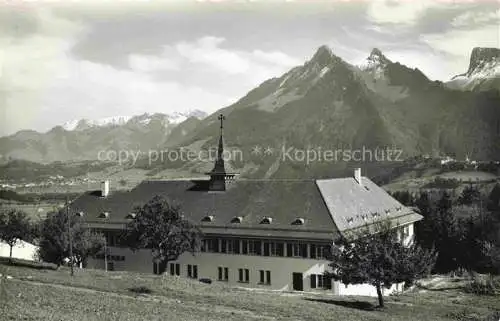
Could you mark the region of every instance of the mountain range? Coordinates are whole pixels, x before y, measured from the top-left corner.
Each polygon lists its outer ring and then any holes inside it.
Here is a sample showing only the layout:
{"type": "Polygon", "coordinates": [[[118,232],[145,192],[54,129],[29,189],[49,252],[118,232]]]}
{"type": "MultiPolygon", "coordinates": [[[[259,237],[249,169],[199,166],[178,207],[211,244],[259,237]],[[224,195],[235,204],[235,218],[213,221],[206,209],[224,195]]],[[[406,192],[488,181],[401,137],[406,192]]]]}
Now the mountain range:
{"type": "Polygon", "coordinates": [[[200,110],[192,110],[183,113],[179,112],[168,114],[159,113],[151,114],[146,113],[138,116],[123,116],[92,120],[84,119],[67,122],[61,126],[57,126],[45,133],[28,130],[20,131],[13,135],[0,138],[0,154],[5,158],[21,159],[43,163],[58,161],[93,160],[98,159],[100,151],[121,150],[147,151],[167,143],[174,128],[179,127],[174,133],[173,139],[179,139],[179,132],[183,133],[187,132],[178,130],[182,128],[190,129],[208,115],[200,110]]]}
{"type": "MultiPolygon", "coordinates": [[[[448,155],[463,159],[467,156],[476,160],[500,159],[500,93],[494,90],[451,89],[448,83],[430,80],[417,68],[413,69],[389,59],[378,49],[373,49],[361,66],[351,65],[334,54],[330,48],[322,45],[310,60],[280,76],[266,81],[233,104],[204,119],[196,129],[188,134],[179,145],[188,148],[204,149],[216,146],[218,127],[217,114],[222,113],[228,118],[225,138],[228,146],[241,150],[246,157],[242,162],[235,160],[231,163],[235,171],[257,177],[280,177],[329,176],[357,165],[347,161],[316,161],[309,163],[300,160],[292,161],[283,155],[283,151],[325,150],[344,151],[369,150],[373,152],[388,148],[401,153],[401,158],[425,154],[437,156],[448,155]],[[275,149],[274,157],[263,157],[252,153],[254,146],[275,149]]],[[[201,171],[210,168],[194,161],[182,164],[183,169],[201,171]]],[[[366,166],[380,167],[384,163],[369,157],[363,161],[366,166]]],[[[161,167],[175,166],[172,164],[156,164],[161,167]]]]}
{"type": "MultiPolygon", "coordinates": [[[[250,176],[271,177],[322,176],[349,167],[351,162],[338,161],[306,162],[299,160],[284,159],[283,150],[370,150],[374,152],[388,148],[401,151],[403,157],[425,154],[438,155],[454,155],[459,158],[467,156],[477,160],[500,159],[500,96],[498,82],[499,48],[473,48],[468,71],[447,82],[431,81],[417,68],[411,68],[389,59],[378,49],[373,49],[362,65],[355,66],[336,56],[330,48],[321,46],[311,59],[280,76],[265,81],[236,102],[207,117],[187,115],[185,121],[177,122],[162,114],[112,118],[99,122],[80,121],[72,122],[43,134],[26,130],[0,139],[0,154],[37,161],[81,159],[95,158],[98,150],[123,148],[144,150],[157,147],[182,148],[198,151],[213,148],[217,143],[219,127],[218,114],[226,115],[225,138],[227,149],[240,149],[245,157],[227,162],[228,168],[250,176]],[[275,151],[265,157],[254,152],[256,147],[275,151]]],[[[194,159],[188,162],[158,163],[151,165],[145,160],[135,165],[151,168],[178,168],[200,172],[210,168],[212,164],[194,159]]],[[[373,158],[366,162],[378,166],[373,158]]]]}

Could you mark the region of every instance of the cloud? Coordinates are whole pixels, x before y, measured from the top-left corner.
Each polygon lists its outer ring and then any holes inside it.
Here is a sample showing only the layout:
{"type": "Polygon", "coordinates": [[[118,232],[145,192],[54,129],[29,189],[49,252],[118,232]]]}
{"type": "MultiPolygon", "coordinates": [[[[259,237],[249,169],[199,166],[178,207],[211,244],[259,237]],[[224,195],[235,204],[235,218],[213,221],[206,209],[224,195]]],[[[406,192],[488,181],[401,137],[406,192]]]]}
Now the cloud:
{"type": "Polygon", "coordinates": [[[128,58],[128,64],[132,70],[143,72],[148,72],[164,70],[180,70],[179,62],[163,57],[156,56],[152,55],[130,54],[128,58]]]}
{"type": "MultiPolygon", "coordinates": [[[[175,72],[183,73],[181,76],[191,75],[192,81],[198,81],[206,77],[222,82],[226,80],[240,82],[247,91],[269,78],[277,76],[291,68],[304,62],[277,50],[271,51],[265,51],[258,49],[248,51],[221,46],[228,42],[224,37],[204,36],[191,41],[182,41],[169,45],[165,45],[162,53],[156,56],[133,54],[129,56],[129,67],[134,70],[146,71],[154,74],[161,70],[170,71],[170,78],[179,76],[175,72]]],[[[167,78],[166,74],[162,75],[167,78]]]]}
{"type": "MultiPolygon", "coordinates": [[[[0,61],[3,65],[0,81],[0,103],[2,107],[0,118],[0,135],[10,134],[21,129],[47,130],[66,121],[83,118],[91,119],[119,115],[132,115],[147,112],[171,112],[197,108],[211,112],[230,104],[261,82],[285,71],[299,61],[279,51],[265,51],[257,49],[244,51],[227,47],[225,38],[212,36],[201,37],[192,41],[179,41],[165,46],[160,54],[129,53],[126,67],[113,66],[105,63],[80,59],[74,56],[72,51],[76,43],[89,32],[87,26],[72,20],[60,17],[47,10],[31,10],[23,13],[23,17],[31,22],[33,27],[21,38],[15,38],[15,32],[0,34],[0,48],[7,48],[0,52],[0,61]],[[239,85],[227,91],[225,86],[210,86],[214,84],[231,83],[239,85]]],[[[12,19],[10,27],[17,23],[12,19]]]]}
{"type": "Polygon", "coordinates": [[[237,53],[229,50],[218,47],[226,40],[223,38],[210,36],[206,36],[197,40],[195,43],[181,42],[175,45],[175,48],[180,55],[185,58],[191,63],[199,63],[213,66],[213,67],[230,74],[241,74],[249,71],[250,67],[250,62],[246,59],[237,53]]]}
{"type": "Polygon", "coordinates": [[[430,0],[408,1],[393,1],[375,0],[370,3],[367,12],[369,20],[375,23],[384,24],[395,24],[412,25],[416,23],[421,15],[427,10],[431,8],[442,7],[450,4],[447,3],[452,1],[434,1],[430,0]]]}
{"type": "Polygon", "coordinates": [[[500,24],[500,8],[496,10],[488,12],[477,12],[469,11],[462,14],[454,18],[451,24],[454,27],[474,27],[479,25],[488,24],[496,24],[498,27],[500,24]]]}
{"type": "Polygon", "coordinates": [[[437,53],[442,53],[446,58],[440,68],[446,70],[447,78],[457,74],[457,70],[460,70],[460,73],[466,71],[468,67],[471,50],[475,47],[499,47],[500,43],[500,31],[498,25],[492,24],[473,29],[459,29],[451,30],[445,33],[439,34],[420,35],[420,40],[425,43],[437,53]]]}

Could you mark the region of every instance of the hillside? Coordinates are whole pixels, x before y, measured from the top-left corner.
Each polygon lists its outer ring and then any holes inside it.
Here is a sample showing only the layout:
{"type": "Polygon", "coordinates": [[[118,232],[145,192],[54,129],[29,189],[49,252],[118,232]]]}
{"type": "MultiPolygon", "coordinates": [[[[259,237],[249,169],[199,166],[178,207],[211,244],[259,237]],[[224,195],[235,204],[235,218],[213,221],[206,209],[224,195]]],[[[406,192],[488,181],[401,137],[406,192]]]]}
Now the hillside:
{"type": "MultiPolygon", "coordinates": [[[[463,160],[467,155],[478,161],[500,160],[500,92],[451,89],[449,84],[429,80],[421,71],[392,61],[376,48],[368,55],[365,62],[359,66],[349,64],[327,47],[322,45],[303,65],[297,66],[282,75],[265,81],[236,102],[205,118],[198,112],[180,117],[175,115],[147,114],[129,118],[117,117],[100,121],[83,121],[66,123],[64,128],[59,126],[46,133],[23,131],[8,137],[0,138],[0,155],[39,162],[83,160],[95,160],[103,152],[140,152],[137,162],[127,157],[127,165],[157,173],[164,171],[203,173],[211,169],[214,161],[206,155],[217,146],[219,127],[218,114],[226,115],[225,134],[226,151],[234,152],[226,163],[227,169],[248,177],[282,178],[325,177],[350,175],[352,168],[361,166],[369,177],[377,176],[395,166],[408,157],[427,154],[433,156],[450,155],[463,160]],[[149,150],[195,153],[192,159],[150,157],[149,150]],[[308,151],[314,158],[303,158],[308,151]]],[[[493,48],[474,48],[469,69],[471,77],[495,71],[498,52],[493,48]]]]}
{"type": "Polygon", "coordinates": [[[109,272],[90,270],[77,270],[74,277],[70,277],[68,269],[64,267],[58,271],[5,266],[0,265],[3,274],[0,306],[3,308],[0,320],[100,320],[136,321],[141,320],[249,320],[343,320],[347,321],[362,320],[433,320],[438,321],[445,320],[494,321],[493,314],[500,309],[498,296],[477,296],[463,292],[463,280],[457,279],[453,282],[444,278],[430,280],[415,291],[387,298],[387,308],[383,310],[374,309],[375,299],[360,297],[336,297],[325,294],[255,291],[227,287],[221,283],[207,284],[176,277],[140,274],[124,272],[109,272]],[[149,290],[149,294],[137,294],[142,290],[149,290]]]}
{"type": "MultiPolygon", "coordinates": [[[[244,159],[231,162],[234,169],[247,176],[274,177],[330,176],[350,172],[347,168],[355,163],[361,164],[374,174],[382,168],[392,166],[391,161],[375,157],[361,162],[341,157],[333,161],[314,161],[307,164],[303,160],[291,161],[284,158],[282,152],[290,149],[303,151],[307,149],[342,151],[370,150],[373,154],[387,148],[401,152],[401,159],[422,154],[436,155],[451,154],[462,160],[469,154],[478,160],[489,160],[500,158],[499,138],[500,134],[500,94],[493,92],[469,92],[449,89],[443,83],[430,81],[422,72],[391,61],[375,48],[362,66],[353,66],[334,54],[327,46],[319,48],[312,58],[301,66],[297,66],[281,76],[267,80],[235,103],[202,120],[195,130],[188,133],[178,146],[198,151],[213,148],[216,144],[219,123],[216,117],[222,112],[226,117],[225,138],[227,146],[243,151],[244,159]],[[268,157],[252,154],[255,146],[272,149],[274,153],[268,157]]],[[[207,167],[196,160],[185,164],[159,162],[157,166],[164,167],[187,168],[201,171],[207,167]]]]}

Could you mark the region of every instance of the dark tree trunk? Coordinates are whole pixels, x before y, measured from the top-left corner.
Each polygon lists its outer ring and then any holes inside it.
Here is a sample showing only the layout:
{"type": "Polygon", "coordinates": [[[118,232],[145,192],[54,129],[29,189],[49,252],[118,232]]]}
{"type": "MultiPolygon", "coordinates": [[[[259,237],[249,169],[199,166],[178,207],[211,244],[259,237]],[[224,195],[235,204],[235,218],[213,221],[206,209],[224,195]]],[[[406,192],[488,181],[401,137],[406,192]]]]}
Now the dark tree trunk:
{"type": "Polygon", "coordinates": [[[9,263],[12,264],[13,262],[12,257],[13,249],[13,245],[10,245],[10,250],[9,263]]]}
{"type": "Polygon", "coordinates": [[[380,284],[377,284],[376,287],[378,297],[379,307],[382,308],[384,307],[384,300],[382,290],[380,284]]]}

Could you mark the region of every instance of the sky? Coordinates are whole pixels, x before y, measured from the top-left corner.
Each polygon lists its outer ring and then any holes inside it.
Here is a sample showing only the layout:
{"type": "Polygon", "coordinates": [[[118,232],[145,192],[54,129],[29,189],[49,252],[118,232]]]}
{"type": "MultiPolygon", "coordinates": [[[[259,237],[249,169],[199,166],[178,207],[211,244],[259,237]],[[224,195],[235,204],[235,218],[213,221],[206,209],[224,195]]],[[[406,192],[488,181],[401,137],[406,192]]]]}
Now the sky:
{"type": "Polygon", "coordinates": [[[353,64],[362,64],[373,48],[378,48],[390,59],[421,70],[431,79],[444,81],[467,70],[471,51],[475,47],[500,47],[500,1],[440,0],[363,1],[259,0],[80,0],[2,0],[0,4],[0,136],[9,135],[21,129],[31,129],[43,132],[71,120],[135,115],[158,112],[167,113],[197,109],[211,113],[234,102],[267,79],[278,76],[311,58],[319,46],[328,45],[334,54],[353,64]]]}

